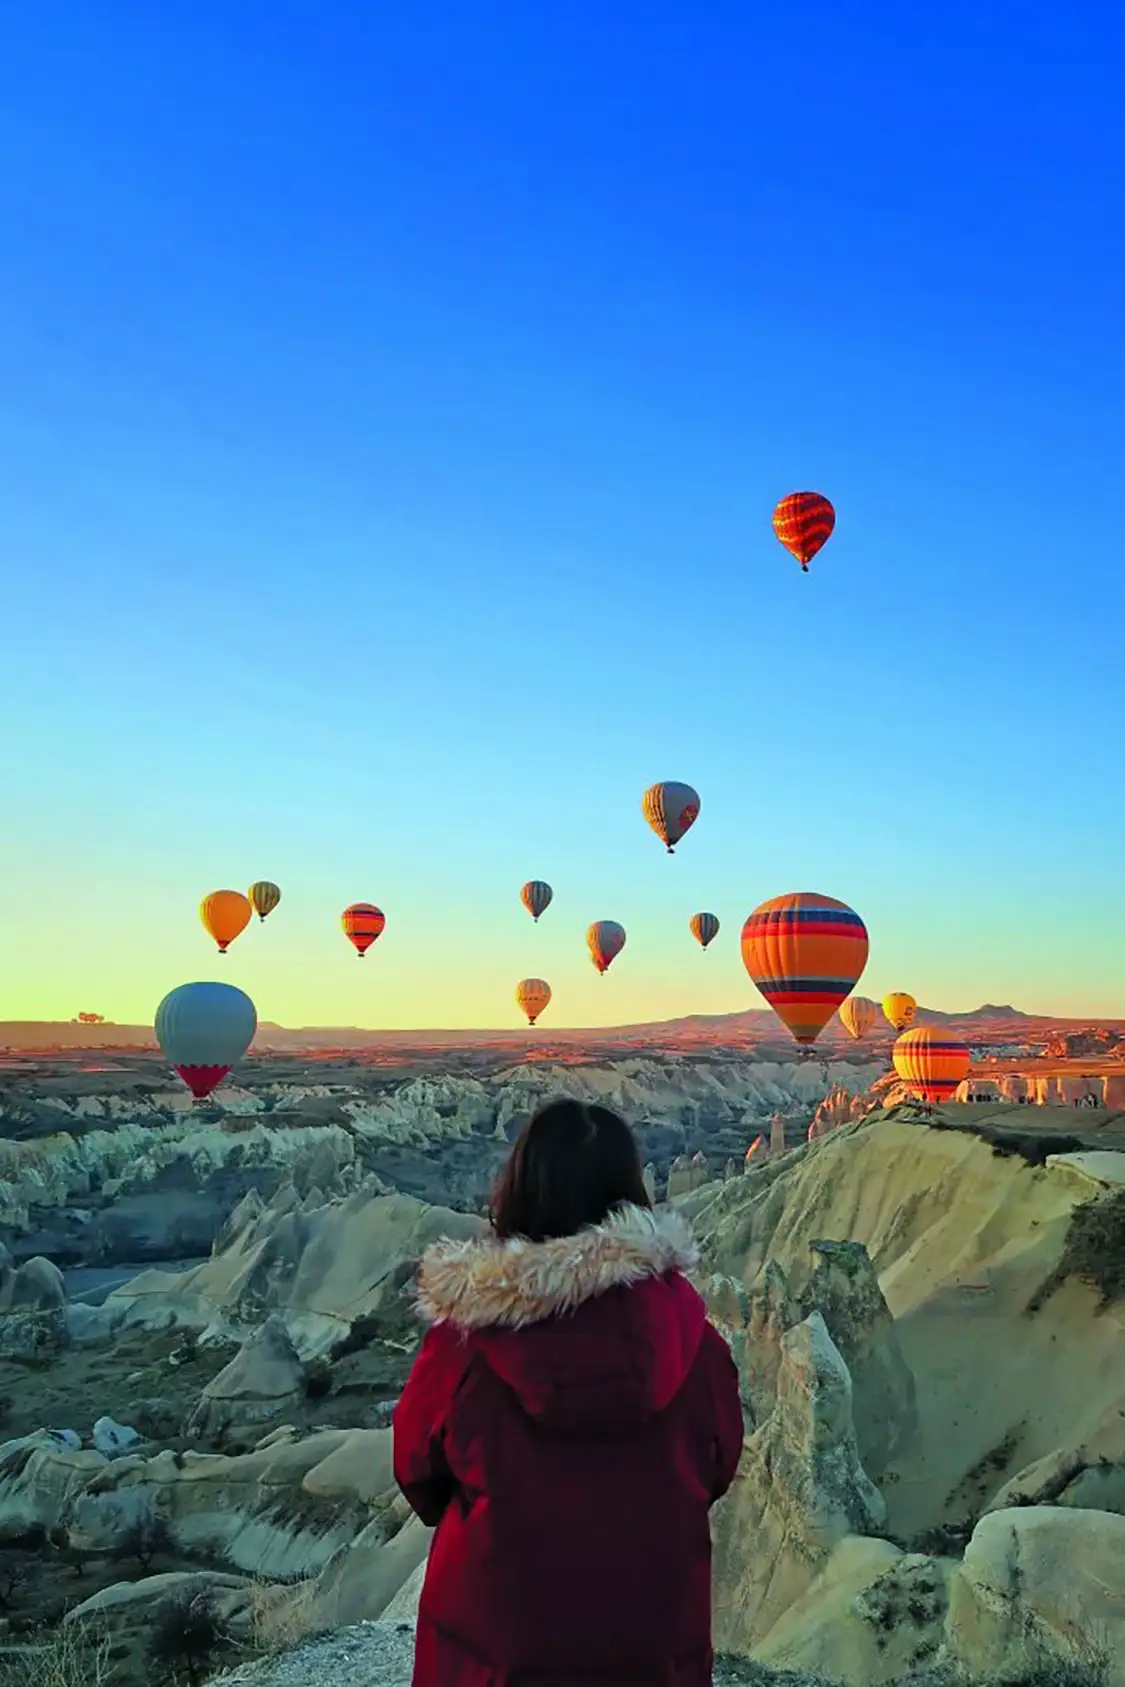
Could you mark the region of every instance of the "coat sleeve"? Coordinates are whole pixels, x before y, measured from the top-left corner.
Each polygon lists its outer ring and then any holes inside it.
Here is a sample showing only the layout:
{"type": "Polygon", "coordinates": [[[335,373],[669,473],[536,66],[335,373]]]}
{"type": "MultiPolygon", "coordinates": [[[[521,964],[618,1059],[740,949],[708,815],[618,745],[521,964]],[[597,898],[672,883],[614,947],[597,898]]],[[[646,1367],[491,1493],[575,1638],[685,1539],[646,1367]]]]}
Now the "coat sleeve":
{"type": "Polygon", "coordinates": [[[410,1506],[426,1526],[438,1525],[457,1487],[446,1457],[446,1443],[452,1400],[466,1363],[464,1345],[447,1325],[435,1325],[427,1332],[392,1417],[394,1478],[410,1506]]]}
{"type": "Polygon", "coordinates": [[[713,1411],[713,1432],[714,1470],[711,1495],[712,1504],[721,1498],[733,1483],[742,1453],[745,1433],[738,1372],[729,1347],[718,1330],[708,1322],[704,1332],[704,1345],[711,1387],[710,1391],[713,1411]]]}

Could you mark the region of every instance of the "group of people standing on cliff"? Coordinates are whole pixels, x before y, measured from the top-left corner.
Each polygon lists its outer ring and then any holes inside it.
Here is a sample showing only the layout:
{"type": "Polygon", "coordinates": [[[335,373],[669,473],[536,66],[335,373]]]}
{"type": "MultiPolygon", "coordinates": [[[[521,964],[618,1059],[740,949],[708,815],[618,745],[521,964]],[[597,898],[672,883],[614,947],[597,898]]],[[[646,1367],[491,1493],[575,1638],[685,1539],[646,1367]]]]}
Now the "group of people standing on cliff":
{"type": "Polygon", "coordinates": [[[564,1099],[541,1108],[519,1136],[492,1198],[490,1233],[480,1240],[439,1242],[422,1257],[416,1299],[428,1329],[393,1419],[395,1479],[418,1517],[435,1529],[419,1608],[413,1687],[709,1687],[712,1678],[710,1509],[734,1480],[744,1438],[737,1371],[688,1276],[699,1260],[689,1227],[674,1209],[653,1212],[634,1136],[622,1118],[602,1107],[564,1099]]]}

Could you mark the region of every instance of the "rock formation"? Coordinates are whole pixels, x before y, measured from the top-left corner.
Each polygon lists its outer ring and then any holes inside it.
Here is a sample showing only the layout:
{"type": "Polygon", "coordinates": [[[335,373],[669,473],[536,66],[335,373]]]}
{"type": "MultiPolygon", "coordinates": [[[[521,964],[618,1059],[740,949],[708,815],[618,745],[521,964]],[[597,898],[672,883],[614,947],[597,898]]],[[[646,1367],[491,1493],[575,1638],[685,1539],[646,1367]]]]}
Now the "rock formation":
{"type": "Polygon", "coordinates": [[[860,1459],[872,1480],[880,1483],[888,1467],[917,1432],[915,1379],[902,1353],[891,1314],[866,1248],[859,1242],[817,1240],[810,1243],[815,1265],[802,1297],[802,1309],[819,1311],[849,1370],[860,1459]]]}
{"type": "Polygon", "coordinates": [[[234,1358],[206,1386],[188,1425],[188,1435],[213,1442],[244,1437],[263,1423],[278,1417],[303,1398],[306,1372],[281,1317],[274,1313],[248,1337],[234,1358]]]}
{"type": "Polygon", "coordinates": [[[852,1413],[851,1384],[847,1368],[820,1315],[816,1312],[783,1336],[775,1409],[747,1443],[735,1488],[716,1516],[716,1643],[744,1651],[760,1639],[808,1587],[839,1541],[851,1534],[877,1534],[885,1522],[885,1505],[860,1463],[852,1413]]]}

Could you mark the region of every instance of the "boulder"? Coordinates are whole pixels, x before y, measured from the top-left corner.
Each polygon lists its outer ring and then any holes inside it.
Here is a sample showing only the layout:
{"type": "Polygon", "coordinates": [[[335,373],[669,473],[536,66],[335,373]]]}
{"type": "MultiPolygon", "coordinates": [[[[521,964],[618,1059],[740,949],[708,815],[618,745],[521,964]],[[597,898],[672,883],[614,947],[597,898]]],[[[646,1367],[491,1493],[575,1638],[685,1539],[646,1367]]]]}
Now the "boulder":
{"type": "Polygon", "coordinates": [[[775,1408],[761,1428],[748,1440],[734,1489],[715,1510],[715,1562],[716,1645],[745,1652],[766,1635],[786,1610],[804,1595],[838,1543],[848,1535],[877,1534],[885,1524],[885,1504],[860,1463],[852,1414],[851,1382],[846,1365],[819,1313],[815,1312],[783,1336],[775,1408]]]}
{"type": "Polygon", "coordinates": [[[133,1427],[120,1424],[110,1416],[101,1416],[95,1422],[93,1428],[93,1444],[96,1450],[110,1459],[128,1452],[134,1448],[141,1438],[137,1430],[133,1427]]]}
{"type": "Polygon", "coordinates": [[[69,1344],[65,1286],[61,1271],[48,1258],[34,1257],[18,1267],[0,1266],[0,1356],[25,1359],[59,1351],[69,1344]]]}
{"type": "Polygon", "coordinates": [[[978,1522],[958,1571],[951,1577],[947,1641],[949,1652],[971,1674],[984,1678],[1056,1659],[1081,1658],[1099,1650],[1106,1657],[1105,1687],[1125,1687],[1125,1516],[1065,1507],[1039,1506],[992,1512],[978,1522]]]}
{"type": "Polygon", "coordinates": [[[208,1382],[188,1423],[187,1434],[203,1439],[218,1439],[233,1431],[242,1432],[292,1409],[304,1396],[306,1372],[280,1316],[272,1314],[244,1343],[230,1363],[208,1382]]]}

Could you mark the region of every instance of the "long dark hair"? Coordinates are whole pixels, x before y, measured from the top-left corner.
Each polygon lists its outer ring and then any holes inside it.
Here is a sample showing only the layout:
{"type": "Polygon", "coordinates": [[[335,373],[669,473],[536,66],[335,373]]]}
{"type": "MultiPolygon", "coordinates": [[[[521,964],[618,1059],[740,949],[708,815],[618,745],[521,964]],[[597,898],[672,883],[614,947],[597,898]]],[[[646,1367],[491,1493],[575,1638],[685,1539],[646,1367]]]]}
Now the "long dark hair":
{"type": "Polygon", "coordinates": [[[523,1128],[496,1186],[491,1206],[492,1227],[498,1238],[522,1237],[535,1242],[570,1235],[603,1221],[613,1211],[626,1204],[651,1207],[636,1142],[627,1123],[611,1109],[566,1098],[543,1105],[523,1128]]]}

